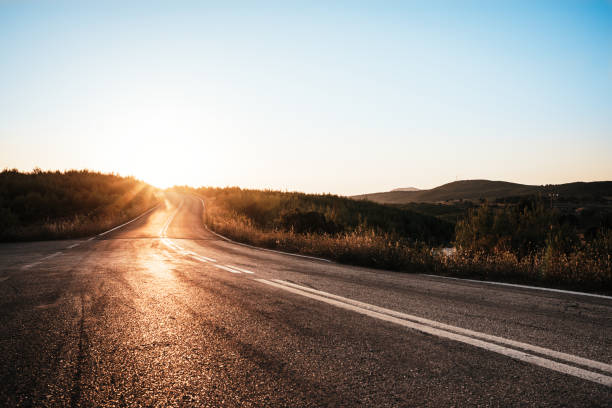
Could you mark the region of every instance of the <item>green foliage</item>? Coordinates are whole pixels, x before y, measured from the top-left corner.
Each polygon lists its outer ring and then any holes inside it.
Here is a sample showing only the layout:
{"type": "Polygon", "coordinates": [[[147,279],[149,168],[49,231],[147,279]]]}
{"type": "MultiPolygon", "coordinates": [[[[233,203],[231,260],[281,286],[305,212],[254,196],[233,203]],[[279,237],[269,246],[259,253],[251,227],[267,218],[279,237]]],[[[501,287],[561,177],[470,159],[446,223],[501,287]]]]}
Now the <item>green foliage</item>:
{"type": "Polygon", "coordinates": [[[492,206],[486,203],[469,213],[465,219],[457,223],[455,240],[458,250],[456,256],[440,259],[443,271],[455,275],[528,282],[542,282],[561,286],[608,291],[612,290],[612,233],[608,216],[601,212],[597,215],[586,213],[578,216],[562,212],[542,198],[523,198],[517,204],[492,206]],[[594,227],[594,220],[599,220],[594,227]]]}
{"type": "Polygon", "coordinates": [[[459,220],[464,219],[470,209],[476,206],[469,201],[466,201],[461,203],[455,203],[451,204],[447,203],[430,203],[418,202],[396,205],[400,208],[435,217],[455,225],[459,220]]]}
{"type": "Polygon", "coordinates": [[[126,178],[113,175],[87,171],[46,172],[36,169],[30,173],[23,173],[16,170],[5,170],[0,173],[0,240],[44,239],[49,238],[72,237],[90,234],[127,219],[153,205],[157,201],[152,187],[131,177],[126,178]]]}
{"type": "Polygon", "coordinates": [[[508,250],[516,254],[520,257],[548,246],[559,252],[570,252],[578,241],[577,229],[565,221],[557,209],[553,209],[544,201],[538,198],[523,201],[517,205],[510,205],[490,206],[487,202],[475,210],[470,210],[467,217],[456,224],[455,244],[463,250],[492,252],[498,250],[508,250]]]}

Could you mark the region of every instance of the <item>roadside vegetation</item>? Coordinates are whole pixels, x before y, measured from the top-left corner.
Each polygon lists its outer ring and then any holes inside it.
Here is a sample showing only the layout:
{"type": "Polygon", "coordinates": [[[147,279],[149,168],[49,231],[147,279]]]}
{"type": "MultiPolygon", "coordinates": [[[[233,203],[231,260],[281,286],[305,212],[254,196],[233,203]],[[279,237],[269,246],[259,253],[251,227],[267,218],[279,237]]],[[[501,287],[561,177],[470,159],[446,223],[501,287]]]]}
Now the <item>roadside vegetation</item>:
{"type": "Polygon", "coordinates": [[[612,213],[607,210],[561,209],[554,207],[546,197],[534,196],[522,197],[518,200],[461,204],[444,207],[437,204],[384,205],[362,200],[354,200],[331,195],[314,195],[273,191],[244,190],[236,188],[181,189],[206,198],[204,221],[212,230],[236,240],[259,246],[326,258],[349,264],[411,272],[423,272],[454,276],[537,284],[612,293],[612,213]],[[442,251],[446,247],[454,247],[451,255],[442,251]]]}
{"type": "Polygon", "coordinates": [[[72,238],[90,235],[109,229],[136,216],[155,205],[157,201],[154,187],[133,178],[87,171],[46,172],[36,169],[28,173],[15,170],[5,170],[0,173],[0,241],[9,241],[72,238]]]}
{"type": "Polygon", "coordinates": [[[486,203],[475,209],[469,210],[468,215],[457,223],[455,237],[456,255],[448,257],[439,257],[436,267],[440,272],[455,275],[520,282],[539,282],[563,286],[612,292],[612,214],[608,206],[597,210],[580,208],[576,211],[553,207],[545,198],[531,197],[514,204],[490,205],[486,203]]]}
{"type": "Polygon", "coordinates": [[[430,257],[429,248],[448,245],[453,240],[454,228],[452,224],[435,217],[396,207],[382,205],[367,201],[359,201],[332,195],[316,195],[270,191],[244,190],[237,188],[203,188],[197,189],[181,188],[182,191],[198,194],[206,199],[204,221],[212,230],[236,240],[258,246],[323,257],[350,264],[398,270],[423,269],[424,258],[430,257]]]}

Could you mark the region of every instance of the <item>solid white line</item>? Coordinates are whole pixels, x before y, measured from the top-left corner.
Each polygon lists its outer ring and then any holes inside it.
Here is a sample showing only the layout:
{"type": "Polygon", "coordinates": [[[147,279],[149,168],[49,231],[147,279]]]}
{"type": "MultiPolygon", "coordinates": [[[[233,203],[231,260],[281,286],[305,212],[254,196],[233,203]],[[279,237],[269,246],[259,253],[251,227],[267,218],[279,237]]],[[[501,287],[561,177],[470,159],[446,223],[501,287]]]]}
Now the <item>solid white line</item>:
{"type": "Polygon", "coordinates": [[[523,352],[480,340],[402,319],[392,316],[356,306],[287,286],[274,282],[262,279],[255,279],[256,281],[293,293],[326,303],[343,309],[352,311],[385,321],[393,323],[428,334],[455,341],[467,344],[503,355],[521,361],[580,378],[607,386],[612,388],[612,377],[602,374],[586,370],[550,360],[523,352]]]}
{"type": "Polygon", "coordinates": [[[222,265],[218,265],[216,264],[212,266],[214,266],[217,268],[233,273],[237,274],[241,274],[241,272],[232,268],[222,265]]]}
{"type": "Polygon", "coordinates": [[[113,228],[104,232],[98,234],[97,236],[102,236],[122,227],[131,223],[139,219],[145,215],[149,213],[155,209],[160,205],[158,203],[157,205],[148,210],[137,217],[131,220],[113,228]]]}
{"type": "Polygon", "coordinates": [[[597,294],[581,292],[558,289],[525,285],[490,281],[485,281],[452,277],[436,275],[426,274],[422,274],[420,275],[431,277],[453,280],[470,282],[512,287],[543,291],[575,295],[591,297],[607,299],[612,300],[612,296],[601,295],[597,294]]]}
{"type": "Polygon", "coordinates": [[[254,274],[255,272],[249,270],[234,266],[235,265],[226,265],[234,269],[244,273],[250,274],[254,274]]]}
{"type": "Polygon", "coordinates": [[[546,348],[504,338],[454,326],[412,315],[354,300],[292,283],[280,280],[274,279],[275,282],[301,290],[341,301],[355,306],[407,320],[409,320],[446,330],[452,331],[466,335],[510,346],[519,348],[565,361],[612,373],[612,365],[557,351],[546,348]]]}

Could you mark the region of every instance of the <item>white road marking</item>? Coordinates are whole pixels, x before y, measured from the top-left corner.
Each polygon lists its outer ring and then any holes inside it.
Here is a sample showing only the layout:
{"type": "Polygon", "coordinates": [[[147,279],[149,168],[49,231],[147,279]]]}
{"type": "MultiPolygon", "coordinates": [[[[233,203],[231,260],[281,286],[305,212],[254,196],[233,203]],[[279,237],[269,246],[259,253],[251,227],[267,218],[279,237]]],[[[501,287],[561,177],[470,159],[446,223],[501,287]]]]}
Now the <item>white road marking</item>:
{"type": "Polygon", "coordinates": [[[241,272],[232,268],[222,265],[221,265],[216,264],[212,266],[214,266],[217,268],[233,273],[237,274],[241,274],[241,272]]]}
{"type": "Polygon", "coordinates": [[[93,240],[97,237],[95,235],[94,237],[90,237],[90,238],[86,240],[88,242],[93,240]]]}
{"type": "Polygon", "coordinates": [[[62,254],[62,251],[59,251],[44,257],[40,259],[40,261],[47,260],[53,258],[62,254]]]}
{"type": "Polygon", "coordinates": [[[535,290],[544,291],[567,294],[583,296],[599,298],[608,299],[612,300],[612,296],[601,295],[589,293],[557,289],[517,284],[489,281],[485,281],[452,277],[436,275],[426,274],[421,274],[424,276],[453,280],[470,282],[486,284],[521,288],[535,290]]]}
{"type": "Polygon", "coordinates": [[[73,244],[67,247],[66,249],[72,249],[80,245],[80,243],[76,243],[74,244],[73,244]]]}
{"type": "Polygon", "coordinates": [[[195,259],[204,263],[212,262],[214,267],[236,274],[247,273],[253,274],[255,272],[248,271],[243,269],[228,265],[221,265],[215,264],[217,261],[211,258],[206,257],[198,254],[194,252],[185,250],[183,248],[169,240],[168,238],[162,238],[162,242],[182,255],[191,257],[195,259]]]}
{"type": "MultiPolygon", "coordinates": [[[[217,262],[215,259],[204,256],[194,252],[185,250],[184,252],[189,255],[202,259],[209,262],[217,262]]],[[[179,247],[179,248],[183,249],[180,247],[179,247]]]]}
{"type": "Polygon", "coordinates": [[[23,270],[31,268],[42,263],[42,261],[38,261],[22,266],[21,269],[23,270]]]}
{"type": "Polygon", "coordinates": [[[247,274],[254,274],[255,272],[242,268],[234,266],[235,265],[226,265],[230,267],[232,267],[231,268],[247,274]]]}
{"type": "Polygon", "coordinates": [[[210,262],[214,263],[218,262],[214,259],[196,253],[192,251],[187,251],[177,244],[173,242],[167,238],[161,238],[161,242],[183,255],[192,257],[203,262],[210,262]]]}
{"type": "Polygon", "coordinates": [[[551,360],[499,345],[426,325],[421,324],[399,318],[392,315],[381,313],[370,308],[366,308],[309,292],[295,287],[287,286],[287,282],[280,283],[261,279],[255,279],[256,281],[299,295],[323,302],[343,309],[352,311],[385,321],[393,323],[425,333],[447,339],[467,344],[503,355],[514,359],[587,380],[607,386],[612,388],[612,377],[599,373],[590,371],[551,360]]]}
{"type": "Polygon", "coordinates": [[[185,254],[199,261],[204,263],[215,262],[217,262],[209,258],[203,257],[201,257],[196,254],[185,254]]]}
{"type": "Polygon", "coordinates": [[[192,251],[185,250],[184,248],[170,240],[167,236],[167,230],[169,226],[183,205],[184,201],[183,201],[176,210],[166,221],[158,234],[162,237],[161,242],[167,246],[178,252],[182,255],[189,256],[197,260],[205,263],[210,262],[214,263],[217,262],[215,259],[204,256],[196,253],[192,251]]]}
{"type": "Polygon", "coordinates": [[[39,259],[39,260],[29,264],[27,264],[21,267],[22,270],[28,269],[40,264],[44,261],[47,260],[51,259],[62,254],[63,253],[62,251],[58,251],[58,252],[53,253],[44,257],[39,259]]]}
{"type": "Polygon", "coordinates": [[[347,298],[280,280],[274,279],[275,282],[301,290],[334,299],[380,313],[386,314],[403,319],[413,321],[434,327],[455,332],[474,337],[526,350],[576,364],[612,373],[612,365],[557,351],[529,344],[475,331],[454,326],[428,319],[388,309],[347,298]]]}
{"type": "Polygon", "coordinates": [[[158,204],[153,207],[135,218],[120,225],[99,234],[96,236],[103,236],[111,232],[131,223],[139,219],[145,215],[149,213],[155,209],[160,205],[158,204]]]}
{"type": "Polygon", "coordinates": [[[180,205],[177,208],[174,213],[170,216],[162,227],[159,233],[160,237],[166,237],[167,230],[170,224],[183,205],[185,201],[181,201],[180,205]]]}

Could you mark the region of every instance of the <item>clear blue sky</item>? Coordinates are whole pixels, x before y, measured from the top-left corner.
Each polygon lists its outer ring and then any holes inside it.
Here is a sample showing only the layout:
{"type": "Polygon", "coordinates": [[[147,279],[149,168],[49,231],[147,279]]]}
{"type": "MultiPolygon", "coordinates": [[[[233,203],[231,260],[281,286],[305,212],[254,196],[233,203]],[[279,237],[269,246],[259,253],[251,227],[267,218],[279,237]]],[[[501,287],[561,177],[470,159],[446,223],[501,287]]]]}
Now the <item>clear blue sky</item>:
{"type": "Polygon", "coordinates": [[[608,1],[352,2],[203,3],[197,2],[74,2],[0,1],[0,167],[57,169],[86,168],[135,176],[164,187],[171,184],[220,185],[353,194],[411,186],[427,188],[457,179],[484,178],[535,184],[612,179],[612,3],[608,1]]]}

